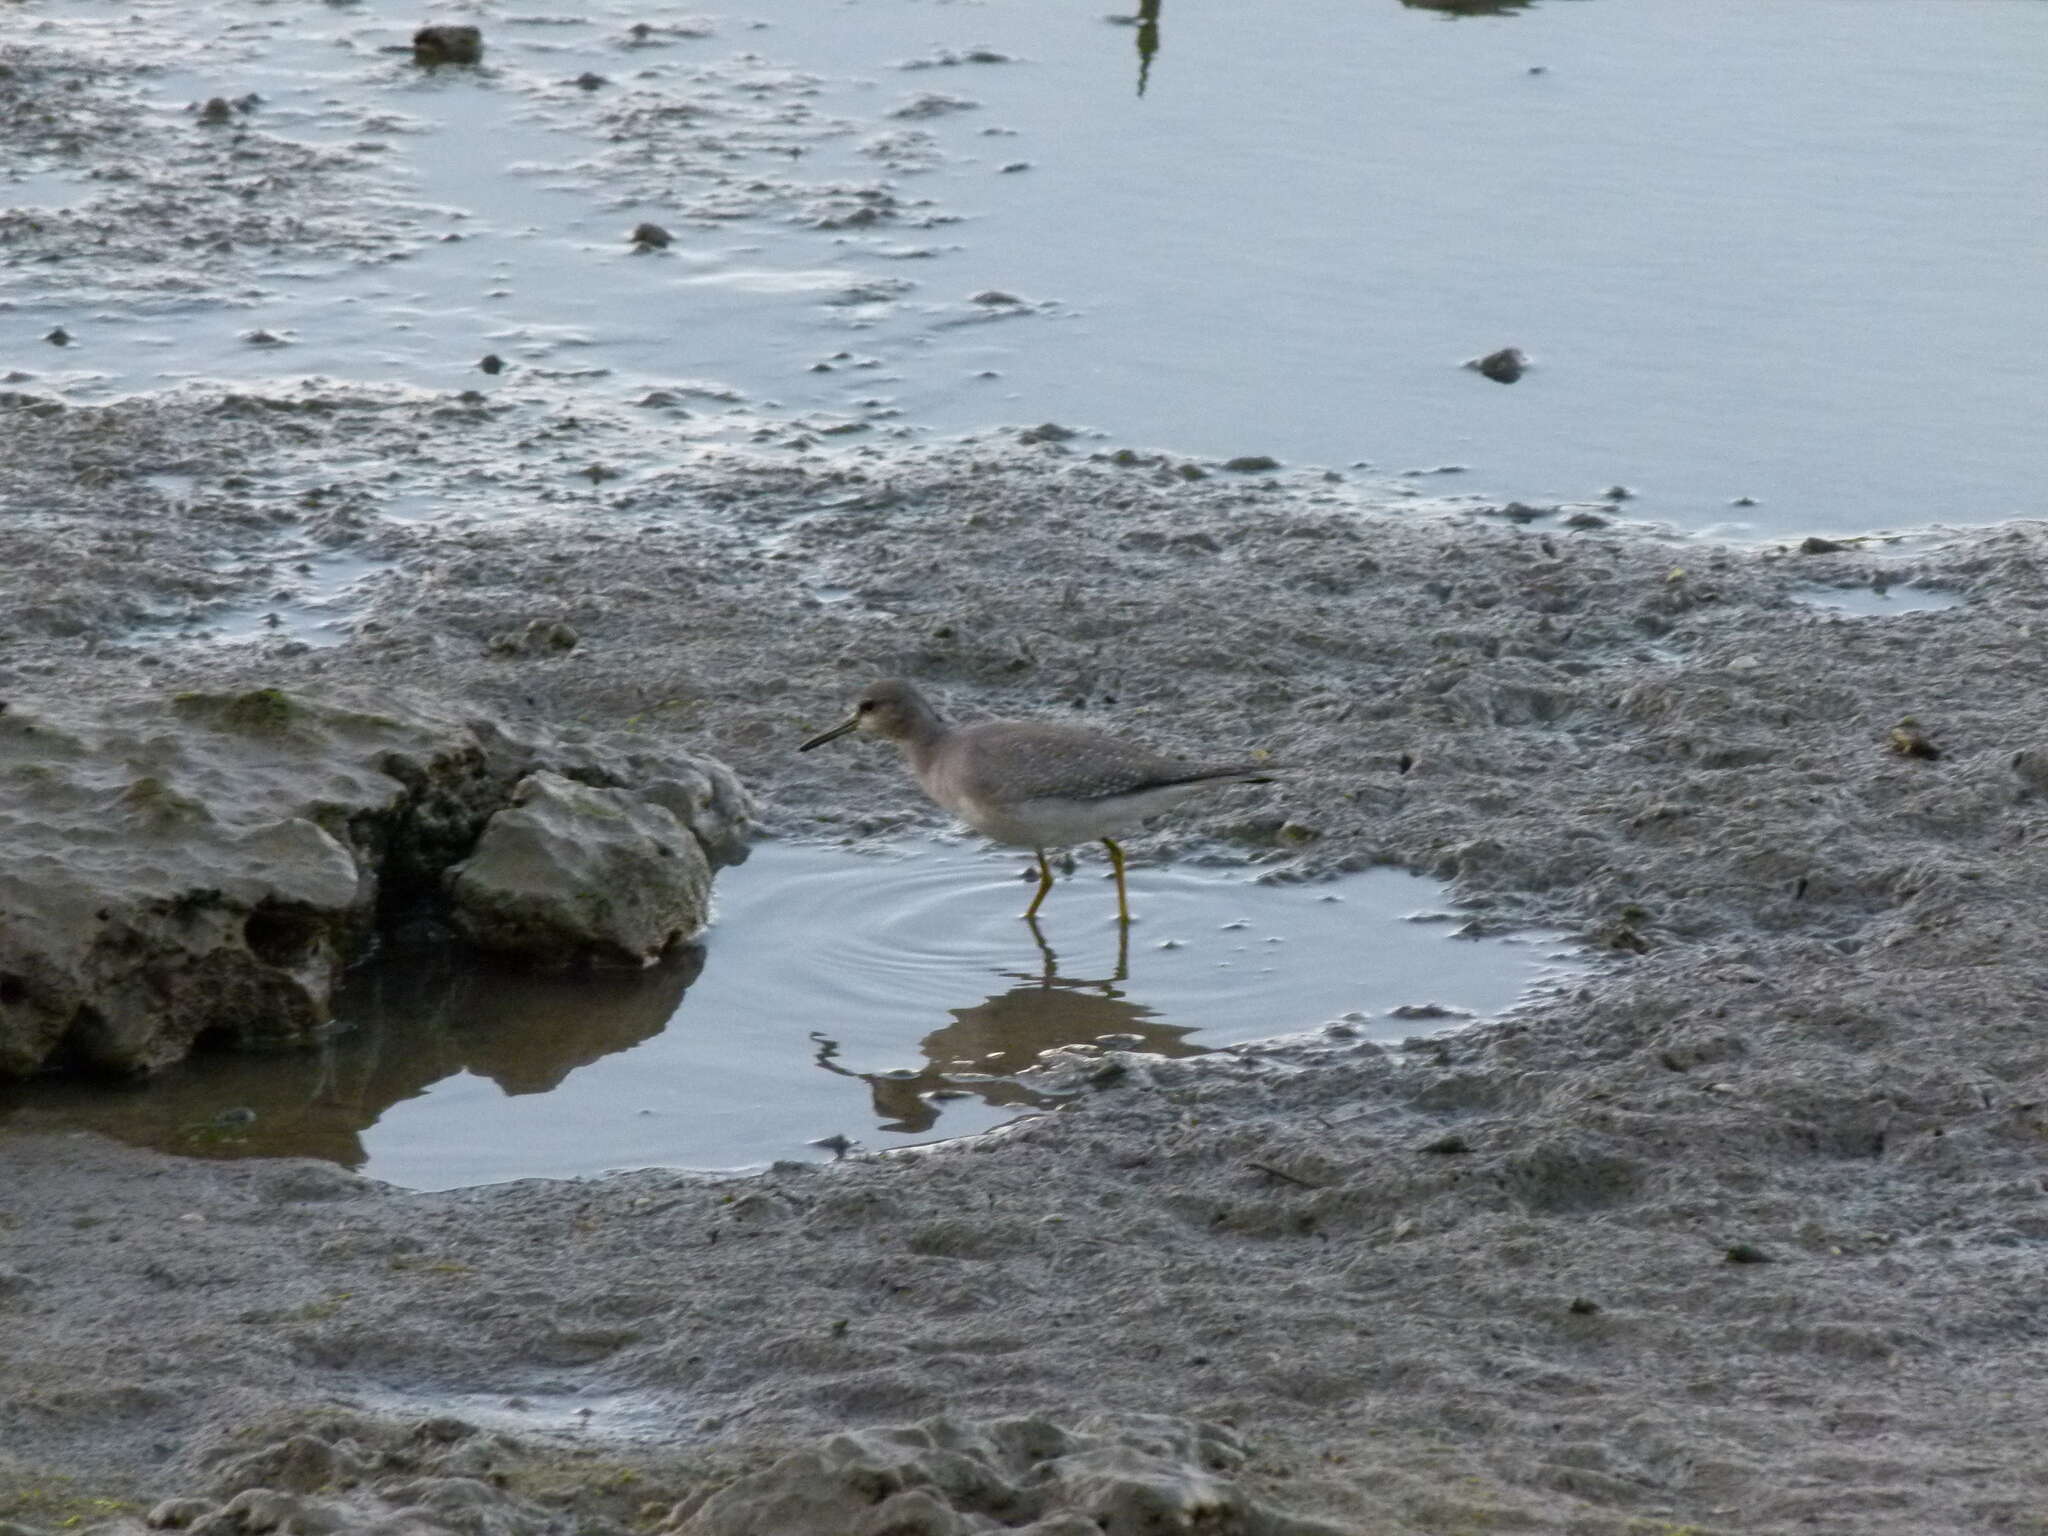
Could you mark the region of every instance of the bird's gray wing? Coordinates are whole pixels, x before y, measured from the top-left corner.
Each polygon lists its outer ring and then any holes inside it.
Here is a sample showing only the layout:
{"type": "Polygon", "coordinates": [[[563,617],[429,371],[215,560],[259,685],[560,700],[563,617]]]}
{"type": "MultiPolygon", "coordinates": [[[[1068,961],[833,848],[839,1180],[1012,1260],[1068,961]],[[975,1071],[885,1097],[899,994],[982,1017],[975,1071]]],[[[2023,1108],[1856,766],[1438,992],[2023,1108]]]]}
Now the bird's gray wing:
{"type": "Polygon", "coordinates": [[[1148,789],[1234,775],[1244,766],[1203,765],[1165,756],[1140,744],[1075,727],[1040,722],[991,722],[966,728],[955,737],[962,743],[961,772],[970,782],[960,784],[977,798],[1016,801],[1055,797],[1087,801],[1126,795],[1148,789]]]}

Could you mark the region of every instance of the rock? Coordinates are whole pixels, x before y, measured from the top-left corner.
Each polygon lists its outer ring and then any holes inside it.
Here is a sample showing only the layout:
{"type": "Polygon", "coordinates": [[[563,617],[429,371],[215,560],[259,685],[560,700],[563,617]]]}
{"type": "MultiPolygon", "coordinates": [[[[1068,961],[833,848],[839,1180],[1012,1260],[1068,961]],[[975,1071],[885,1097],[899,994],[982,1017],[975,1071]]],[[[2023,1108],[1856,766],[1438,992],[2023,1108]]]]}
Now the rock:
{"type": "Polygon", "coordinates": [[[18,701],[0,721],[0,1076],[29,1073],[50,1059],[110,1071],[142,1071],[182,1057],[201,1036],[251,1044],[308,1038],[326,1021],[327,994],[348,952],[368,927],[375,884],[358,864],[351,839],[399,812],[405,788],[372,766],[379,750],[433,758],[426,736],[389,721],[342,711],[318,711],[268,691],[237,696],[187,695],[151,701],[99,720],[18,701]]]}
{"type": "Polygon", "coordinates": [[[59,347],[71,345],[73,339],[69,332],[61,325],[52,328],[49,332],[45,333],[42,339],[48,343],[59,347]]]}
{"type": "Polygon", "coordinates": [[[672,873],[661,887],[696,892],[692,910],[665,896],[663,924],[695,929],[710,868],[744,858],[752,807],[726,767],[688,754],[578,742],[459,717],[427,702],[380,695],[374,708],[266,689],[238,694],[150,694],[90,703],[14,695],[0,716],[0,1080],[54,1067],[119,1074],[150,1072],[184,1057],[200,1042],[256,1048],[313,1044],[329,1022],[337,977],[384,911],[403,918],[444,897],[444,871],[477,851],[481,834],[530,776],[549,769],[602,791],[627,824],[657,827],[672,873]]]}
{"type": "Polygon", "coordinates": [[[183,1529],[211,1512],[213,1506],[204,1500],[195,1498],[171,1498],[159,1502],[150,1509],[146,1517],[146,1525],[156,1529],[183,1529]]]}
{"type": "Polygon", "coordinates": [[[1185,1419],[1132,1415],[1085,1419],[1071,1431],[1040,1417],[974,1423],[935,1417],[909,1427],[844,1431],[673,1510],[664,1529],[688,1536],[838,1536],[854,1530],[952,1536],[999,1528],[1041,1533],[1204,1531],[1219,1536],[1337,1536],[1338,1527],[1285,1512],[1234,1479],[1247,1454],[1224,1429],[1185,1419]],[[849,1510],[861,1511],[857,1525],[848,1522],[849,1510]]]}
{"type": "Polygon", "coordinates": [[[646,803],[626,791],[588,787],[548,771],[521,780],[514,793],[514,805],[492,816],[472,856],[448,872],[457,927],[477,946],[547,967],[593,961],[646,965],[701,928],[708,914],[711,867],[702,847],[668,807],[646,803]]]}
{"type": "Polygon", "coordinates": [[[473,65],[480,62],[484,46],[480,28],[467,25],[435,24],[422,27],[415,33],[412,42],[415,62],[431,66],[448,64],[473,65]]]}
{"type": "Polygon", "coordinates": [[[1901,755],[1926,760],[1939,760],[1943,755],[1943,749],[1928,737],[1915,720],[1910,717],[1902,720],[1889,731],[1887,744],[1892,751],[1901,755]]]}
{"type": "Polygon", "coordinates": [[[2013,772],[2029,789],[2036,791],[2048,791],[2048,748],[2035,747],[2022,749],[2015,753],[2010,765],[2013,772]]]}
{"type": "Polygon", "coordinates": [[[970,99],[934,92],[918,93],[886,115],[892,118],[903,120],[923,120],[973,109],[980,104],[970,99]]]}
{"type": "Polygon", "coordinates": [[[639,250],[662,249],[672,244],[673,237],[665,228],[651,222],[642,222],[635,227],[628,239],[639,250]]]}
{"type": "Polygon", "coordinates": [[[1827,554],[1841,552],[1850,548],[1849,544],[1816,536],[1807,536],[1798,547],[1798,552],[1807,555],[1827,554]]]}
{"type": "Polygon", "coordinates": [[[1243,455],[1228,460],[1222,465],[1225,470],[1242,473],[1259,473],[1275,471],[1281,467],[1278,460],[1268,455],[1243,455]]]}
{"type": "Polygon", "coordinates": [[[495,375],[503,371],[505,364],[502,358],[497,354],[488,352],[476,365],[480,370],[490,375],[495,375]]]}
{"type": "Polygon", "coordinates": [[[1488,379],[1505,384],[1512,384],[1522,376],[1529,364],[1526,355],[1517,348],[1509,347],[1464,362],[1463,367],[1479,372],[1488,379]]]}
{"type": "Polygon", "coordinates": [[[223,1507],[195,1521],[190,1527],[194,1536],[250,1536],[254,1533],[290,1532],[297,1536],[316,1536],[334,1529],[338,1522],[297,1495],[268,1488],[250,1488],[238,1494],[223,1507]]]}
{"type": "Polygon", "coordinates": [[[581,639],[573,627],[563,622],[534,619],[521,630],[501,632],[490,637],[486,643],[489,650],[496,654],[511,656],[533,656],[562,653],[573,650],[581,639]]]}
{"type": "Polygon", "coordinates": [[[210,126],[223,124],[231,121],[234,115],[233,105],[223,97],[216,96],[205,102],[198,112],[199,123],[210,126]]]}
{"type": "Polygon", "coordinates": [[[695,836],[713,869],[744,862],[749,852],[748,839],[751,826],[751,801],[735,776],[720,763],[707,759],[691,762],[672,758],[666,765],[671,776],[648,778],[641,783],[640,794],[648,803],[666,808],[695,836]]]}
{"type": "Polygon", "coordinates": [[[549,769],[586,786],[632,790],[648,801],[667,807],[695,836],[714,870],[746,860],[754,807],[752,799],[731,770],[716,759],[674,752],[615,748],[602,743],[566,743],[547,737],[528,738],[482,720],[470,722],[496,763],[521,764],[514,777],[549,769]]]}

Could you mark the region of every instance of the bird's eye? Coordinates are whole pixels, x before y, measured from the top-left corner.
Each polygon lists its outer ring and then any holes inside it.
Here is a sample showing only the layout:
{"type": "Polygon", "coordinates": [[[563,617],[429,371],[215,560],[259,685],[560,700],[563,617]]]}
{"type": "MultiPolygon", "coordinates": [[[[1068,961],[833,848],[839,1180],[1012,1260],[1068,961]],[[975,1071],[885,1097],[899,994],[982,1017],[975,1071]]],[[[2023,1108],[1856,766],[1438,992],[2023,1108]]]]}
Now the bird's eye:
{"type": "Polygon", "coordinates": [[[870,700],[861,700],[857,706],[857,713],[865,714],[871,712],[875,707],[874,701],[870,700]]]}

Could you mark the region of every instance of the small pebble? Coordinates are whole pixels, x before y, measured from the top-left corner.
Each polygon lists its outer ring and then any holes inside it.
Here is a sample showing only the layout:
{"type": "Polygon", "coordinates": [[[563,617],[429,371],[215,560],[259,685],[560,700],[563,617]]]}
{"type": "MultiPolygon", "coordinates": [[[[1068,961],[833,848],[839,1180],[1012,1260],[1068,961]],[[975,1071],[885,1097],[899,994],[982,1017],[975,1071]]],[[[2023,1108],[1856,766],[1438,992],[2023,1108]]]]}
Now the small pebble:
{"type": "Polygon", "coordinates": [[[1943,756],[1943,750],[1922,731],[1914,720],[1908,718],[1898,723],[1889,733],[1888,744],[1891,750],[1901,755],[1926,760],[1937,760],[1943,756]]]}
{"type": "Polygon", "coordinates": [[[214,1513],[215,1506],[204,1500],[193,1498],[178,1498],[165,1500],[153,1506],[146,1515],[145,1524],[156,1529],[182,1529],[214,1513]]]}
{"type": "Polygon", "coordinates": [[[1520,379],[1528,365],[1527,356],[1516,347],[1506,347],[1478,358],[1469,360],[1463,365],[1496,382],[1510,384],[1520,379]]]}
{"type": "Polygon", "coordinates": [[[411,40],[416,63],[431,66],[446,64],[473,65],[480,61],[483,51],[483,40],[480,28],[464,25],[429,25],[419,29],[411,40]]]}

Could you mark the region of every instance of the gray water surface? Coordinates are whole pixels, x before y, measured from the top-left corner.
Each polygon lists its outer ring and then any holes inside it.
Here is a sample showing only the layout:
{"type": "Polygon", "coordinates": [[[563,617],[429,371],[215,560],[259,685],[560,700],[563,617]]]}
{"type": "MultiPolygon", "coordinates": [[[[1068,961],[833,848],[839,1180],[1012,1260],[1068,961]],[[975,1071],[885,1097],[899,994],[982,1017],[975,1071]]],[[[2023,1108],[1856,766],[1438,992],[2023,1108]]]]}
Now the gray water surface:
{"type": "Polygon", "coordinates": [[[652,971],[553,977],[491,967],[449,950],[376,961],[357,970],[337,1005],[345,1030],[317,1052],[285,1056],[199,1055],[134,1090],[61,1080],[0,1089],[0,1124],[79,1127],[193,1156],[319,1156],[402,1186],[439,1188],[653,1165],[720,1170],[834,1156],[834,1147],[887,1148],[972,1133],[1061,1102],[1061,1093],[1023,1075],[1049,1051],[1128,1049],[1174,1058],[1337,1023],[1341,1038],[1394,1043],[1501,1011],[1579,969],[1551,935],[1463,938],[1438,883],[1385,869],[1318,884],[1257,884],[1244,873],[1134,865],[1130,887],[1138,921],[1122,933],[1103,863],[1084,863],[1049,896],[1038,930],[1021,921],[1029,859],[931,843],[874,853],[771,843],[717,878],[717,919],[699,947],[652,971]]]}
{"type": "MultiPolygon", "coordinates": [[[[404,210],[404,241],[383,260],[279,263],[226,300],[148,303],[53,285],[49,268],[0,268],[0,360],[86,399],[192,379],[353,378],[495,392],[535,383],[619,400],[689,380],[848,430],[963,430],[1049,419],[1100,429],[1110,443],[1402,471],[1459,463],[1469,490],[1537,502],[1633,487],[1633,514],[1732,537],[1988,522],[2041,511],[2037,412],[2048,275],[2039,193],[2048,178],[2048,6],[2000,0],[1627,0],[1501,5],[1304,0],[1283,9],[1160,1],[1145,22],[1023,0],[773,0],[632,40],[640,9],[603,0],[568,12],[516,0],[475,11],[489,38],[487,70],[420,72],[402,54],[418,7],[391,0],[309,10],[31,1],[82,47],[101,29],[171,27],[189,41],[150,83],[143,109],[180,121],[193,100],[258,91],[251,125],[362,158],[374,200],[404,210]],[[1458,365],[1509,344],[1531,354],[1531,372],[1504,387],[1458,365]],[[704,114],[684,132],[606,116],[631,103],[704,114]],[[875,191],[895,200],[875,226],[819,215],[875,191]],[[624,235],[644,219],[673,230],[672,247],[635,254],[624,235]],[[76,337],[59,364],[36,338],[60,322],[76,337]],[[487,351],[511,365],[502,376],[475,371],[487,351]]],[[[0,199],[69,209],[112,191],[36,163],[0,199]]]]}

